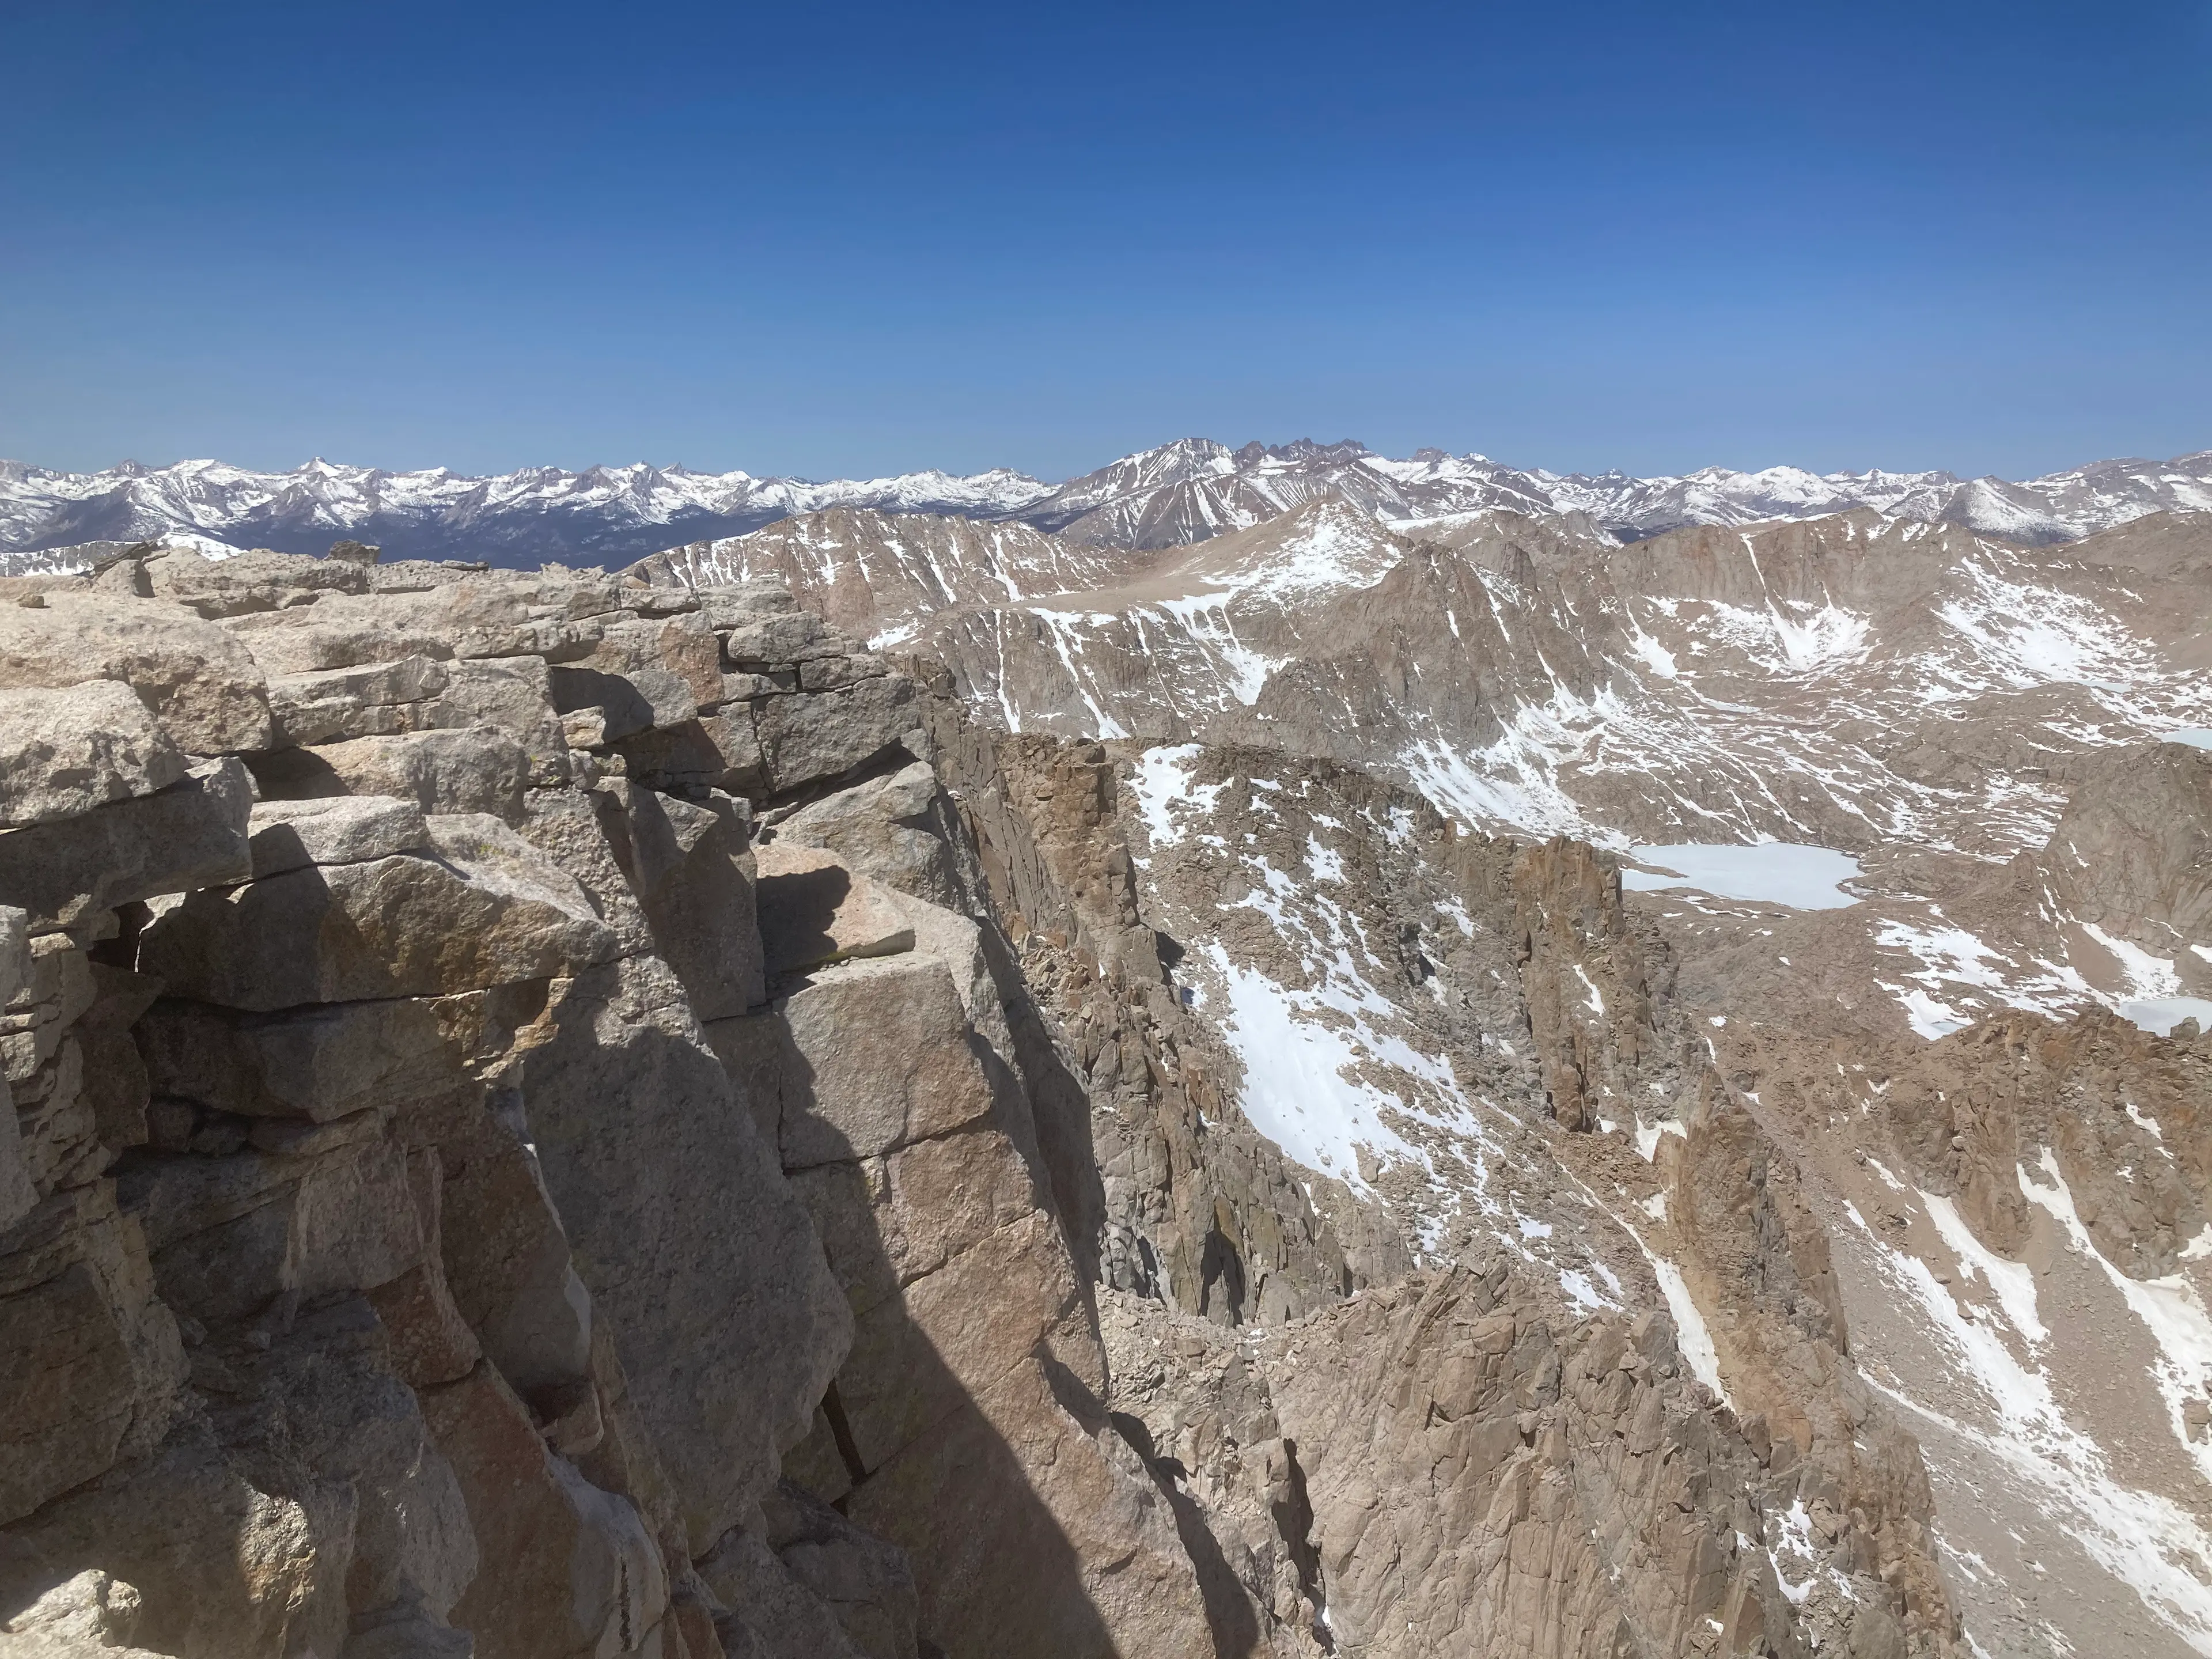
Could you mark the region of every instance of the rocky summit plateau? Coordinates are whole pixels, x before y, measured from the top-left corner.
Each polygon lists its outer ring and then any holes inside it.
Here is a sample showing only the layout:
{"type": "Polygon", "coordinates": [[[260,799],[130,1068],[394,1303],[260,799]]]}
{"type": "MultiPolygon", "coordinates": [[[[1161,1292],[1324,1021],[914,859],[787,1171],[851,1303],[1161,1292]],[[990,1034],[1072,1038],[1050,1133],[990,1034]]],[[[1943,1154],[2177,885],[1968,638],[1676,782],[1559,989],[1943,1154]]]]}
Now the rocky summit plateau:
{"type": "Polygon", "coordinates": [[[733,475],[453,475],[8,471],[0,617],[0,1656],[195,1659],[1996,1659],[2212,1654],[2212,460],[2104,464],[2020,486],[1923,475],[1562,478],[1459,456],[1190,442],[1056,487],[1008,474],[806,487],[733,475]]]}

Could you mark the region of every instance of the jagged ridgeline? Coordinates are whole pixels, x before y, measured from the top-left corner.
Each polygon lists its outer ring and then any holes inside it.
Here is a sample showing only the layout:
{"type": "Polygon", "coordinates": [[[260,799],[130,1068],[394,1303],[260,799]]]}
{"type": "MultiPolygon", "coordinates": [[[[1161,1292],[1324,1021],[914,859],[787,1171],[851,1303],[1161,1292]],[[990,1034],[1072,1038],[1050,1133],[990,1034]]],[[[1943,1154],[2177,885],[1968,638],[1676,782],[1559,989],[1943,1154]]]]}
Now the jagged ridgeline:
{"type": "MultiPolygon", "coordinates": [[[[1917,981],[1852,1006],[1772,979],[1778,953],[1873,987],[1899,951],[1840,915],[1624,891],[1620,860],[1585,837],[1496,835],[1439,811],[1423,733],[1493,743],[1528,658],[1619,697],[1603,641],[1646,641],[1677,722],[1697,716],[1696,614],[1609,611],[1589,584],[1701,580],[1733,549],[1690,532],[1646,549],[1493,518],[1452,547],[1361,531],[1336,626],[1376,684],[1336,680],[1298,554],[1346,545],[1332,497],[1277,537],[1154,562],[1024,526],[943,520],[926,561],[913,523],[836,514],[605,572],[176,550],[112,547],[86,572],[0,578],[0,1654],[233,1659],[919,1659],[1733,1656],[1964,1659],[1967,1602],[2004,1652],[2051,1651],[1959,1483],[1990,1471],[1995,1525],[2074,1541],[2127,1596],[2100,1610],[2146,1655],[2196,1638],[2203,1378],[2144,1370],[2174,1414],[2071,1442],[2057,1293],[2149,1297],[2185,1335],[2211,1157],[2207,1045],[2036,997],[1935,1040],[1905,1022],[1917,981]],[[2019,1370],[2018,1464],[1963,1405],[1936,1424],[1929,1377],[2019,1370]],[[1159,611],[1207,675],[1194,690],[1096,643],[1159,611]],[[1498,635],[1462,703],[1415,685],[1481,628],[1498,635]],[[1022,607],[1015,565],[1110,596],[1079,615],[1022,607]]],[[[1975,719],[2017,695],[2075,733],[2065,765],[2111,787],[2024,799],[1850,739],[1931,824],[1987,817],[1991,842],[1899,866],[1962,914],[2048,916],[2006,938],[2020,957],[2205,931],[2200,750],[2094,755],[2074,709],[2044,684],[1984,687],[1975,719]]],[[[2013,580],[2013,556],[1959,532],[1893,536],[1865,513],[1790,532],[1791,580],[1936,558],[2013,580]]],[[[1686,753],[1654,786],[1584,790],[1572,812],[1669,827],[1718,788],[1686,753]]],[[[1748,637],[1735,588],[1705,600],[1741,683],[1808,666],[1748,637]]],[[[1779,731],[1811,705],[1741,694],[1729,716],[1779,731]]],[[[2130,695],[2197,706],[2165,660],[2130,695]]],[[[2160,555],[2160,596],[2201,566],[2160,555]]]]}

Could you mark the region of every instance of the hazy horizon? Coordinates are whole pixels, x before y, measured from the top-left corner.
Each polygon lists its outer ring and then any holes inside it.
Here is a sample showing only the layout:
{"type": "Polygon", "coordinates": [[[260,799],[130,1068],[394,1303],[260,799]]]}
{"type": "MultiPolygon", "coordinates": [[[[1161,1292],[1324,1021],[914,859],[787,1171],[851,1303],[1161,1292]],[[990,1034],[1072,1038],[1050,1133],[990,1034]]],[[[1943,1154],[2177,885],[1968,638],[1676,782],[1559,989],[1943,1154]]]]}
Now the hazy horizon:
{"type": "MultiPolygon", "coordinates": [[[[1501,455],[1487,450],[1448,452],[1462,458],[1471,453],[1521,472],[1547,471],[1557,475],[1653,477],[1684,476],[1715,466],[1745,474],[1792,468],[1825,477],[1862,476],[1875,471],[1899,473],[1949,471],[1963,479],[1995,476],[2012,483],[2107,460],[2171,461],[2212,451],[2211,445],[2205,449],[2180,451],[2170,455],[2144,456],[2100,455],[2084,457],[2039,474],[1973,474],[1941,466],[1875,463],[1867,466],[1816,469],[1784,459],[1740,466],[1713,461],[1669,474],[1632,473],[1625,468],[1567,469],[1501,455]]],[[[594,460],[574,465],[531,460],[495,471],[465,472],[459,468],[446,467],[458,477],[489,477],[539,469],[579,473],[599,467],[611,471],[641,465],[665,472],[680,471],[696,475],[728,475],[740,471],[754,477],[787,477],[811,483],[939,471],[953,477],[976,476],[997,471],[1022,472],[1025,470],[1000,464],[979,466],[963,471],[922,464],[869,473],[797,472],[772,473],[739,463],[728,466],[694,465],[685,461],[635,457],[626,460],[594,460]]],[[[0,465],[21,465],[75,476],[91,476],[130,465],[154,471],[200,464],[223,465],[260,474],[277,475],[299,471],[315,463],[395,473],[437,470],[441,463],[422,467],[396,467],[342,455],[318,453],[285,465],[252,466],[227,456],[183,456],[159,462],[126,456],[98,467],[55,468],[28,456],[0,455],[0,465]]],[[[1058,484],[1079,477],[1122,458],[1205,434],[1186,434],[1102,459],[1072,473],[1060,475],[1025,474],[1042,483],[1058,484]]],[[[1273,449],[1306,440],[1294,439],[1212,440],[1234,451],[1252,441],[1273,449]]],[[[1369,453],[1402,460],[1426,445],[1393,453],[1367,443],[1369,453]]],[[[1364,441],[1351,438],[1310,441],[1321,444],[1364,441]]]]}

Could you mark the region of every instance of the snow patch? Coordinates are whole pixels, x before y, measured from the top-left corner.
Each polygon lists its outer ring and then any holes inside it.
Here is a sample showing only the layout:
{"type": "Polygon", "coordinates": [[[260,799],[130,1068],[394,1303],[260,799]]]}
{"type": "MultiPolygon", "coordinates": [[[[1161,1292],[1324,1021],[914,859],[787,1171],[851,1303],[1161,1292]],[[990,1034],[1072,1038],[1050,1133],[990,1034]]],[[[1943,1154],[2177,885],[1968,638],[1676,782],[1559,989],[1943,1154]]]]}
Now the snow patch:
{"type": "Polygon", "coordinates": [[[1676,1327],[1678,1347],[1695,1376],[1724,1403],[1733,1407],[1719,1373],[1717,1351],[1705,1322],[1677,1265],[1656,1255],[1650,1259],[1676,1327]]]}
{"type": "Polygon", "coordinates": [[[1200,751],[1200,745],[1192,744],[1146,750],[1132,774],[1131,782],[1151,845],[1155,848],[1173,845],[1182,840],[1184,830],[1175,820],[1174,808],[1210,812],[1217,802],[1223,785],[1199,786],[1191,782],[1190,768],[1200,751]]]}
{"type": "Polygon", "coordinates": [[[2104,1256],[2080,1218],[2068,1186],[2051,1149],[2045,1146],[2039,1163],[2051,1186],[2031,1180],[2024,1165],[2015,1169],[2023,1195],[2053,1216],[2065,1232],[2073,1248],[2100,1267],[2150,1334],[2160,1354],[2150,1370],[2168,1407],[2169,1425],[2177,1438],[2208,1478],[2212,1478],[2212,1445],[2191,1442],[2183,1414],[2184,1401],[2203,1396],[2212,1380],[2212,1321],[2194,1285],[2179,1273],[2146,1281],[2130,1278],[2104,1256]]]}
{"type": "Polygon", "coordinates": [[[1346,1031],[1310,1018],[1300,999],[1262,975],[1236,965],[1218,941],[1206,947],[1227,993],[1222,1030],[1245,1072],[1241,1102],[1247,1118],[1291,1158],[1365,1191],[1358,1154],[1363,1147],[1376,1158],[1420,1161],[1414,1149],[1382,1120],[1382,1109],[1402,1109],[1402,1099],[1362,1079],[1358,1072],[1370,1058],[1346,1031]]]}

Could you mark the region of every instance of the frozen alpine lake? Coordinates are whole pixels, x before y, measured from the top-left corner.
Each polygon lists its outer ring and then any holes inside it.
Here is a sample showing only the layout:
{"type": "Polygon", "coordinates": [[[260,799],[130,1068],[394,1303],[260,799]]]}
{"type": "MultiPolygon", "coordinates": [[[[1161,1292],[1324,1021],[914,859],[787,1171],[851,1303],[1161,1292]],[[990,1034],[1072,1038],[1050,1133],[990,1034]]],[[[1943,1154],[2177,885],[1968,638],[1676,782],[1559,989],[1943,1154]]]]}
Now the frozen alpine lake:
{"type": "Polygon", "coordinates": [[[2159,1036],[2168,1036],[2177,1025],[2190,1018],[2198,1021],[2200,1030],[2212,1030],[2212,1000],[2185,996],[2121,1000],[2117,1007],[2121,1015],[2142,1029],[2159,1036]]]}
{"type": "Polygon", "coordinates": [[[1862,874],[1856,860],[1836,850],[1815,846],[1771,842],[1751,845],[1689,843],[1631,848],[1627,856],[1651,870],[1623,869],[1623,886],[1640,891],[1688,886],[1723,897],[1809,909],[1844,908],[1860,902],[1838,884],[1862,874]]]}

